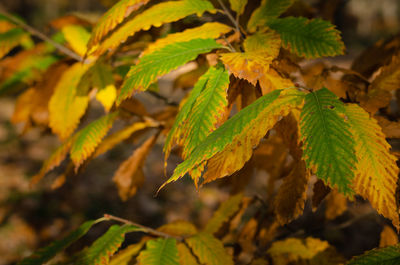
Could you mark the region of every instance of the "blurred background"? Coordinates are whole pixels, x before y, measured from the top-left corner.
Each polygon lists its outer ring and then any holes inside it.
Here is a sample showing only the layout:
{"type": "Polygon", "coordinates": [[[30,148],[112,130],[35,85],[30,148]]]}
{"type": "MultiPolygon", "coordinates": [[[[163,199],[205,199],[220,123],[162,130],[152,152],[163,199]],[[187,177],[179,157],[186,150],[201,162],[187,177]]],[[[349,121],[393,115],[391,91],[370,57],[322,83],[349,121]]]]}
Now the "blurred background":
{"type": "MultiPolygon", "coordinates": [[[[92,161],[83,173],[68,179],[64,185],[57,189],[52,189],[47,185],[29,188],[29,179],[38,172],[43,162],[59,144],[55,136],[37,129],[31,130],[22,136],[20,128],[10,123],[15,103],[15,98],[0,98],[0,239],[0,265],[11,264],[29,254],[32,250],[45,245],[86,220],[98,218],[105,213],[117,215],[151,227],[156,227],[170,221],[182,219],[191,221],[200,226],[204,225],[218,205],[227,198],[232,191],[231,187],[224,185],[224,180],[206,186],[197,192],[191,181],[185,180],[170,185],[155,198],[156,189],[164,182],[163,165],[162,140],[158,143],[147,160],[144,170],[146,182],[134,197],[125,202],[121,201],[112,179],[113,173],[139,143],[132,145],[120,145],[112,151],[92,161]]],[[[310,15],[315,14],[334,23],[342,33],[347,49],[347,55],[332,59],[337,66],[350,67],[353,59],[368,47],[378,41],[387,39],[400,33],[400,0],[309,0],[304,2],[310,15]]],[[[306,207],[305,215],[282,230],[282,236],[300,232],[329,240],[345,257],[359,254],[378,245],[382,224],[385,223],[368,204],[359,202],[356,206],[351,203],[343,215],[333,220],[325,221],[322,208],[313,213],[310,206],[306,207]],[[354,212],[363,218],[354,219],[354,212]]],[[[93,22],[116,1],[110,0],[0,0],[0,8],[21,17],[30,25],[49,35],[52,29],[49,24],[52,20],[73,12],[93,22]]],[[[246,190],[247,195],[265,197],[268,178],[263,172],[252,178],[246,190]]],[[[100,225],[80,243],[85,244],[103,232],[105,228],[100,225]]],[[[148,107],[164,103],[154,98],[147,98],[148,107]]],[[[171,169],[181,160],[177,157],[172,157],[170,161],[171,169]]],[[[101,107],[94,105],[87,115],[92,115],[101,107]]],[[[53,179],[58,173],[52,173],[46,179],[53,179]]],[[[133,242],[138,239],[133,236],[127,240],[133,242]]],[[[165,80],[165,85],[170,86],[171,80],[165,80]]]]}

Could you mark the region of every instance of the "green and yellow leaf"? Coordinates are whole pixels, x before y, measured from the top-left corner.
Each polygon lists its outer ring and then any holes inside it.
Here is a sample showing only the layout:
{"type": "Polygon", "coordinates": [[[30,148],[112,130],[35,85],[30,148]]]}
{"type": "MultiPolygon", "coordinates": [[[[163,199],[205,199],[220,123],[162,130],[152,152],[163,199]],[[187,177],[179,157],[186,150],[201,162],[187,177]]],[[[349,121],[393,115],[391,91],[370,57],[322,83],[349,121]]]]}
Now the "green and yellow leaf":
{"type": "Polygon", "coordinates": [[[248,1],[249,0],[229,0],[230,4],[232,10],[236,12],[237,16],[240,16],[244,12],[246,5],[248,1]]]}
{"type": "Polygon", "coordinates": [[[101,40],[118,25],[127,17],[133,12],[149,2],[149,0],[120,0],[105,13],[99,20],[96,25],[93,29],[90,39],[88,43],[88,50],[100,43],[101,40]]]}
{"type": "Polygon", "coordinates": [[[27,35],[25,31],[20,28],[13,28],[3,33],[0,33],[0,59],[10,52],[13,48],[19,45],[23,39],[27,37],[27,35]]]}
{"type": "Polygon", "coordinates": [[[240,206],[243,198],[243,194],[241,193],[240,193],[236,195],[231,197],[230,197],[227,201],[223,202],[216,212],[215,212],[213,216],[208,222],[205,228],[204,227],[204,232],[211,234],[217,233],[224,223],[225,223],[236,213],[240,210],[240,206]]]}
{"type": "Polygon", "coordinates": [[[43,264],[53,258],[56,254],[60,252],[86,234],[93,225],[104,220],[105,219],[100,219],[92,221],[88,221],[83,224],[76,230],[72,232],[64,238],[53,242],[49,245],[36,251],[29,257],[25,259],[18,263],[18,265],[32,265],[43,264]]]}
{"type": "Polygon", "coordinates": [[[262,137],[271,129],[280,117],[285,116],[289,113],[291,109],[296,108],[302,105],[304,98],[304,93],[293,89],[288,89],[283,91],[279,90],[274,91],[256,100],[255,102],[244,108],[213,132],[201,143],[196,148],[188,158],[175,169],[174,173],[171,177],[161,188],[168,183],[178,180],[186,174],[203,167],[207,164],[207,170],[203,176],[205,184],[206,183],[231,174],[243,167],[244,163],[249,160],[253,152],[253,148],[257,146],[262,137]]]}
{"type": "Polygon", "coordinates": [[[193,256],[189,248],[183,243],[178,243],[177,248],[178,248],[179,258],[179,264],[184,265],[199,265],[196,259],[197,258],[193,256]]]}
{"type": "Polygon", "coordinates": [[[193,252],[197,257],[201,264],[210,265],[217,265],[221,264],[228,265],[234,265],[233,260],[231,256],[227,253],[221,241],[216,238],[210,234],[206,233],[200,233],[186,239],[186,242],[193,252]]]}
{"type": "Polygon", "coordinates": [[[109,50],[112,50],[119,46],[121,43],[125,42],[127,38],[133,35],[140,30],[149,30],[152,26],[159,27],[163,24],[176,21],[193,14],[200,16],[206,11],[211,12],[215,12],[214,8],[210,2],[206,0],[182,0],[180,1],[170,1],[161,3],[153,6],[135,17],[116,30],[111,36],[103,41],[98,47],[94,47],[90,52],[99,55],[109,50]]]}
{"type": "Polygon", "coordinates": [[[134,150],[133,154],[119,166],[118,170],[115,173],[113,179],[117,186],[119,195],[122,200],[125,201],[130,197],[134,195],[139,187],[143,184],[144,180],[144,176],[142,170],[141,170],[144,162],[148,154],[158,138],[158,134],[151,137],[144,142],[141,146],[134,150]]]}
{"type": "Polygon", "coordinates": [[[384,265],[396,265],[400,263],[400,244],[383,248],[375,249],[366,252],[362,255],[357,257],[352,258],[346,265],[373,265],[377,264],[384,265]]]}
{"type": "Polygon", "coordinates": [[[92,265],[109,264],[110,259],[119,248],[123,242],[125,238],[125,234],[130,232],[137,231],[141,231],[138,227],[131,225],[125,225],[121,226],[117,225],[113,225],[99,238],[87,249],[85,249],[78,254],[77,259],[73,264],[80,265],[92,265]]]}
{"type": "Polygon", "coordinates": [[[89,98],[86,91],[78,91],[78,85],[82,77],[87,70],[89,66],[78,62],[71,66],[61,77],[50,100],[49,105],[50,118],[49,125],[54,133],[58,135],[61,139],[65,139],[73,133],[77,126],[81,117],[82,117],[86,110],[89,100],[89,98]]]}
{"type": "Polygon", "coordinates": [[[306,96],[305,103],[300,116],[300,130],[303,152],[303,158],[306,162],[307,168],[312,170],[318,177],[333,188],[337,187],[338,191],[348,196],[352,196],[354,192],[351,186],[354,176],[354,172],[357,162],[355,152],[355,142],[351,132],[350,124],[346,118],[346,110],[343,103],[331,92],[325,88],[310,93],[306,96]]]}
{"type": "Polygon", "coordinates": [[[398,210],[396,202],[396,190],[399,170],[396,163],[397,158],[389,152],[390,146],[386,141],[385,136],[382,131],[376,120],[372,118],[360,107],[354,104],[346,105],[346,115],[351,125],[351,130],[356,144],[355,149],[358,162],[353,183],[355,192],[364,198],[369,200],[372,206],[381,214],[385,217],[391,220],[394,226],[399,230],[399,219],[398,210]]]}
{"type": "Polygon", "coordinates": [[[87,44],[89,40],[90,36],[90,33],[83,27],[79,25],[68,25],[62,28],[62,34],[63,32],[65,38],[71,47],[78,55],[83,56],[84,56],[87,50],[87,44]]]}
{"type": "Polygon", "coordinates": [[[224,24],[217,22],[210,22],[202,25],[198,27],[187,29],[182,32],[174,33],[168,35],[164,38],[161,38],[151,44],[143,51],[142,56],[152,53],[170,44],[180,42],[186,42],[195,39],[208,39],[210,38],[215,39],[228,32],[232,31],[232,28],[224,24]]]}
{"type": "Polygon", "coordinates": [[[187,221],[173,221],[175,222],[168,223],[156,229],[159,231],[175,236],[185,237],[192,236],[198,232],[196,226],[193,224],[187,221]]]}
{"type": "Polygon", "coordinates": [[[138,258],[139,265],[179,265],[178,249],[177,248],[176,240],[172,238],[157,238],[159,239],[149,240],[146,245],[146,250],[142,251],[141,252],[138,258]]]}
{"type": "Polygon", "coordinates": [[[315,19],[309,20],[303,17],[288,17],[284,18],[271,20],[267,25],[272,29],[279,33],[281,37],[283,46],[292,52],[300,56],[307,58],[317,58],[327,56],[332,56],[343,55],[345,47],[341,39],[339,31],[330,22],[320,19],[315,19]]]}
{"type": "Polygon", "coordinates": [[[115,80],[114,80],[111,66],[107,65],[104,63],[97,63],[92,66],[91,71],[91,76],[93,87],[97,89],[96,98],[103,106],[106,111],[110,110],[114,103],[117,95],[117,90],[115,86],[115,80]]]}
{"type": "Polygon", "coordinates": [[[79,131],[73,141],[71,146],[70,157],[74,164],[76,169],[89,157],[92,155],[96,148],[112,126],[119,113],[117,112],[113,112],[98,119],[94,121],[79,131]]]}
{"type": "Polygon", "coordinates": [[[279,17],[283,13],[293,4],[294,0],[262,0],[260,7],[255,10],[252,14],[248,22],[247,27],[249,31],[254,32],[258,26],[262,26],[272,19],[279,17]]]}
{"type": "Polygon", "coordinates": [[[110,265],[129,265],[133,257],[137,256],[143,247],[145,243],[146,242],[142,240],[138,243],[129,245],[129,246],[122,250],[117,253],[112,259],[109,264],[110,265]]]}
{"type": "Polygon", "coordinates": [[[259,31],[250,36],[246,37],[243,44],[245,51],[250,52],[257,52],[261,54],[265,54],[271,56],[269,57],[276,58],[279,54],[281,46],[281,40],[280,35],[276,32],[272,30],[268,30],[264,32],[259,31]]]}
{"type": "Polygon", "coordinates": [[[200,54],[209,52],[214,49],[220,48],[224,47],[217,43],[212,39],[194,39],[187,42],[174,43],[166,46],[161,49],[142,57],[137,65],[132,66],[126,77],[120,93],[117,98],[117,103],[118,105],[125,99],[131,96],[132,93],[146,90],[157,78],[196,58],[200,54]]]}

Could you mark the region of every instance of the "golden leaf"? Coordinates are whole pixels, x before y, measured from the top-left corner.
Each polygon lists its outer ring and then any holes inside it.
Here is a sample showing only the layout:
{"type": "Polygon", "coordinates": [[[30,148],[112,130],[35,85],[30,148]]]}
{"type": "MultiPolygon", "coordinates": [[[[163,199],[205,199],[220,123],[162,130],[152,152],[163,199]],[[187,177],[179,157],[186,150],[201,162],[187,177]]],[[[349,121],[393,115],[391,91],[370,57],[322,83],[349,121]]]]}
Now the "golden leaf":
{"type": "Polygon", "coordinates": [[[144,142],[139,148],[135,149],[132,155],[127,160],[123,162],[115,173],[113,179],[117,186],[119,194],[122,200],[125,201],[130,197],[134,195],[139,187],[143,184],[144,180],[144,176],[141,170],[141,168],[148,154],[158,138],[158,134],[155,134],[144,142]]]}
{"type": "Polygon", "coordinates": [[[290,79],[282,77],[281,75],[276,72],[273,68],[269,68],[268,70],[259,80],[260,85],[262,90],[262,94],[264,95],[274,90],[280,89],[284,89],[292,87],[294,87],[294,85],[290,79]]]}
{"type": "Polygon", "coordinates": [[[192,223],[185,221],[176,221],[164,225],[158,228],[157,230],[161,232],[162,232],[176,236],[186,237],[188,236],[192,236],[197,233],[197,229],[192,223]]]}
{"type": "Polygon", "coordinates": [[[400,88],[400,55],[394,55],[391,61],[388,65],[381,68],[381,72],[374,80],[371,84],[370,89],[370,90],[377,89],[381,89],[389,91],[395,90],[400,88]]]}
{"type": "Polygon", "coordinates": [[[90,34],[84,27],[77,25],[67,25],[62,28],[62,32],[63,32],[65,38],[75,52],[81,56],[84,56],[86,52],[87,48],[87,44],[89,40],[90,36],[90,34]]]}
{"type": "Polygon", "coordinates": [[[390,219],[396,228],[399,229],[399,215],[395,197],[399,170],[396,164],[396,157],[389,153],[390,146],[386,141],[381,129],[374,118],[369,117],[369,114],[357,105],[353,104],[346,106],[346,112],[356,144],[356,154],[358,163],[353,182],[354,190],[364,198],[369,200],[372,206],[381,214],[385,217],[390,219]]]}
{"type": "Polygon", "coordinates": [[[49,105],[50,119],[49,124],[53,132],[58,135],[62,139],[66,139],[74,131],[78,124],[80,119],[85,112],[89,101],[88,95],[82,91],[78,91],[78,85],[83,75],[90,66],[78,62],[73,65],[67,70],[64,73],[61,77],[50,100],[49,105]]]}
{"type": "Polygon", "coordinates": [[[180,264],[189,265],[198,265],[198,263],[196,259],[192,254],[189,248],[183,243],[178,243],[177,246],[179,254],[179,258],[180,264]]]}
{"type": "Polygon", "coordinates": [[[279,54],[281,46],[281,42],[280,35],[274,31],[269,29],[265,32],[257,32],[252,35],[247,37],[244,41],[243,45],[246,52],[257,52],[264,55],[268,55],[269,57],[276,58],[279,54]]]}
{"type": "Polygon", "coordinates": [[[306,170],[304,161],[298,161],[288,176],[285,177],[281,186],[275,198],[274,207],[275,205],[275,211],[278,222],[282,225],[286,224],[295,219],[303,213],[306,196],[307,187],[308,187],[309,174],[306,170]]]}
{"type": "Polygon", "coordinates": [[[341,215],[347,210],[347,198],[336,190],[337,189],[334,189],[326,196],[325,201],[325,215],[326,219],[331,220],[332,220],[341,215]]]}
{"type": "Polygon", "coordinates": [[[388,225],[384,225],[383,229],[380,235],[380,239],[379,246],[380,248],[395,245],[399,243],[399,242],[397,233],[389,226],[388,225]]]}

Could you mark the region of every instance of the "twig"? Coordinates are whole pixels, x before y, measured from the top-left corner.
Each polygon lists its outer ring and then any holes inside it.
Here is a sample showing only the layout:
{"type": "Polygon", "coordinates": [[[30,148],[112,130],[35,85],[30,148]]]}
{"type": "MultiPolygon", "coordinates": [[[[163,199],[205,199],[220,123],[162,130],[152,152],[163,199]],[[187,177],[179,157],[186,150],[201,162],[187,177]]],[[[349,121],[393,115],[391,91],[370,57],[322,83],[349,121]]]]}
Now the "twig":
{"type": "Polygon", "coordinates": [[[240,29],[240,24],[239,26],[238,22],[232,15],[226,7],[221,0],[217,0],[220,5],[222,8],[224,12],[235,27],[236,31],[239,32],[239,33],[242,38],[242,33],[240,29]]]}
{"type": "Polygon", "coordinates": [[[167,238],[173,238],[181,242],[185,239],[182,237],[176,236],[159,231],[136,223],[125,219],[108,214],[104,214],[104,218],[111,220],[117,221],[122,223],[131,225],[136,226],[142,229],[144,233],[145,232],[156,236],[167,238]]]}
{"type": "Polygon", "coordinates": [[[24,29],[33,35],[34,35],[44,41],[47,42],[53,46],[58,50],[68,56],[78,61],[83,61],[82,57],[66,47],[54,41],[44,34],[36,29],[26,24],[5,11],[4,10],[0,10],[0,14],[6,17],[12,22],[24,29]]]}
{"type": "Polygon", "coordinates": [[[167,98],[163,96],[156,92],[149,90],[145,91],[147,92],[151,95],[165,102],[165,104],[172,106],[179,106],[179,104],[174,102],[172,102],[167,98]]]}
{"type": "Polygon", "coordinates": [[[222,36],[226,42],[227,44],[230,48],[232,52],[236,52],[236,50],[227,39],[224,33],[222,36]]]}

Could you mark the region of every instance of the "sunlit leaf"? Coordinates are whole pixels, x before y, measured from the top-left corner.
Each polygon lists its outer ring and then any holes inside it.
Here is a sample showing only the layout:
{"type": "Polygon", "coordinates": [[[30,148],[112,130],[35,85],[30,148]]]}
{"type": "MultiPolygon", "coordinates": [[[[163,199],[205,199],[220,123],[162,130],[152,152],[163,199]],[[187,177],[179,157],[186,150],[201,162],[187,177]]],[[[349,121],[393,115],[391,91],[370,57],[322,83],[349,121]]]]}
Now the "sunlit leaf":
{"type": "Polygon", "coordinates": [[[284,12],[292,5],[294,1],[292,0],[263,0],[261,3],[260,7],[255,10],[252,14],[248,22],[247,26],[248,30],[253,32],[255,31],[257,26],[261,26],[272,19],[278,17],[284,12]]]}
{"type": "Polygon", "coordinates": [[[63,33],[65,38],[75,52],[81,56],[84,56],[86,52],[87,48],[86,48],[90,37],[90,33],[83,27],[78,25],[68,25],[64,27],[63,26],[62,31],[63,33]]]}

